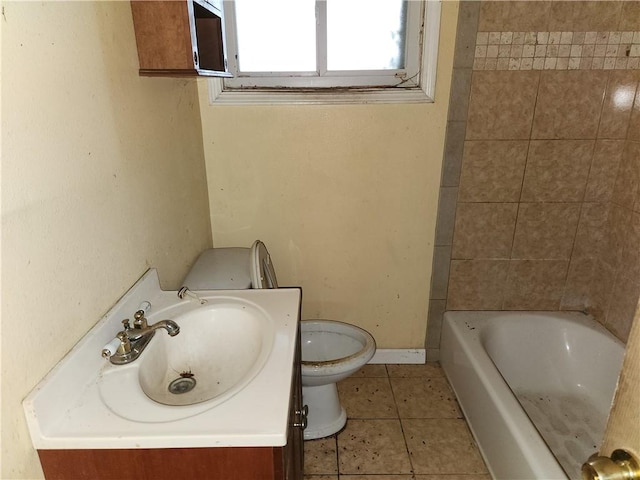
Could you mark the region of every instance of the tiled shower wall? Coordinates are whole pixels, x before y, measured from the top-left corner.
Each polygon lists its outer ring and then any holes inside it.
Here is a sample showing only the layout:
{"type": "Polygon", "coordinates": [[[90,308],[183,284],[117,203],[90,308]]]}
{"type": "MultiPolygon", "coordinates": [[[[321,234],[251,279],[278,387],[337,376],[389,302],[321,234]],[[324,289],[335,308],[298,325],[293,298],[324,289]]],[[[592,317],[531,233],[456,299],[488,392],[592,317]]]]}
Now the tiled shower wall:
{"type": "Polygon", "coordinates": [[[640,48],[640,1],[462,1],[460,7],[454,72],[440,195],[426,346],[428,359],[438,360],[442,316],[445,310],[576,310],[589,312],[623,341],[627,338],[640,293],[640,65],[634,59],[640,48]]]}

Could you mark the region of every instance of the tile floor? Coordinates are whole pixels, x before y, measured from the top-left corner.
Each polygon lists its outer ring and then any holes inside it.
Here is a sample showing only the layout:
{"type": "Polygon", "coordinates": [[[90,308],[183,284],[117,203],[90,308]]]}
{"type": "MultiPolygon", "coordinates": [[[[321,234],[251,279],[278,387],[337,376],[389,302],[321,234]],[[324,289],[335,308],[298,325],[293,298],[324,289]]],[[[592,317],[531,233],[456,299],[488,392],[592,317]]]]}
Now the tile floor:
{"type": "Polygon", "coordinates": [[[336,435],[327,438],[305,442],[305,480],[491,480],[489,475],[451,389],[440,366],[436,363],[423,365],[368,365],[352,376],[338,384],[339,395],[348,415],[347,427],[336,435]]]}

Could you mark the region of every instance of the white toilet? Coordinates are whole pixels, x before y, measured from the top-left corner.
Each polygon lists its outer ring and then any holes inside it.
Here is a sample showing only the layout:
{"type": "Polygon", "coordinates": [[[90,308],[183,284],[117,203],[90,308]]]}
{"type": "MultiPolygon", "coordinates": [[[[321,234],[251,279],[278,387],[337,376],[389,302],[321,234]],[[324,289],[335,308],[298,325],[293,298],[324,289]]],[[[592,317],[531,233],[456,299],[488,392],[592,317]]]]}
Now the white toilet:
{"type": "MultiPolygon", "coordinates": [[[[306,320],[301,323],[302,351],[302,367],[303,401],[308,406],[307,425],[304,431],[305,440],[325,437],[340,431],[345,425],[347,417],[338,397],[336,382],[348,377],[367,363],[375,353],[375,340],[369,333],[358,327],[346,323],[328,320],[306,320]]],[[[183,285],[193,290],[264,288],[278,288],[277,278],[267,249],[262,241],[256,240],[251,248],[217,248],[205,250],[201,254],[184,280],[183,285]]]]}
{"type": "Polygon", "coordinates": [[[329,320],[306,320],[301,322],[302,350],[302,372],[303,400],[308,407],[307,426],[304,432],[304,439],[314,439],[326,437],[339,431],[345,426],[347,418],[346,412],[340,403],[336,383],[350,376],[362,367],[373,357],[376,347],[374,338],[366,331],[356,326],[341,322],[329,320]]]}

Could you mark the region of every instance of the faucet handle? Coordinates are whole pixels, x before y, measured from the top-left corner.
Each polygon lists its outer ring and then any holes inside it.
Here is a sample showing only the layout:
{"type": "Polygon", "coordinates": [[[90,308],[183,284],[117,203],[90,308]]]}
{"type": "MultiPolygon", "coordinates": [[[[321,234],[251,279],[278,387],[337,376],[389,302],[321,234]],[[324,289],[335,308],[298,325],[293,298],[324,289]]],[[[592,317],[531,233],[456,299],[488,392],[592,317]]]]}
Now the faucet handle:
{"type": "Polygon", "coordinates": [[[134,317],[134,328],[141,329],[145,329],[148,327],[148,323],[145,314],[144,310],[139,310],[135,312],[134,317]]]}
{"type": "Polygon", "coordinates": [[[125,331],[130,330],[131,328],[130,324],[130,320],[129,319],[125,319],[121,322],[123,325],[123,327],[125,331]]]}
{"type": "MultiPolygon", "coordinates": [[[[103,358],[110,359],[115,355],[129,355],[132,349],[130,341],[127,335],[126,330],[118,333],[114,339],[104,346],[101,353],[103,358]]],[[[123,320],[123,325],[126,321],[128,325],[128,319],[123,320]]]]}

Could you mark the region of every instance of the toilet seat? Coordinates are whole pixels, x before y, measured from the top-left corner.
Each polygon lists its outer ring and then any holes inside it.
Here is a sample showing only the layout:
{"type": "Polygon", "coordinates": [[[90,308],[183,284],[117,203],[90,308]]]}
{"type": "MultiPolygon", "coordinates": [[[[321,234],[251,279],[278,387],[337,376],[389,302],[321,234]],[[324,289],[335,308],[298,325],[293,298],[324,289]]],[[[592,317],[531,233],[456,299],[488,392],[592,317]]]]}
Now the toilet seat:
{"type": "Polygon", "coordinates": [[[251,278],[252,288],[278,288],[276,275],[268,252],[264,243],[257,239],[251,247],[250,257],[251,261],[250,265],[251,269],[251,278]]]}

